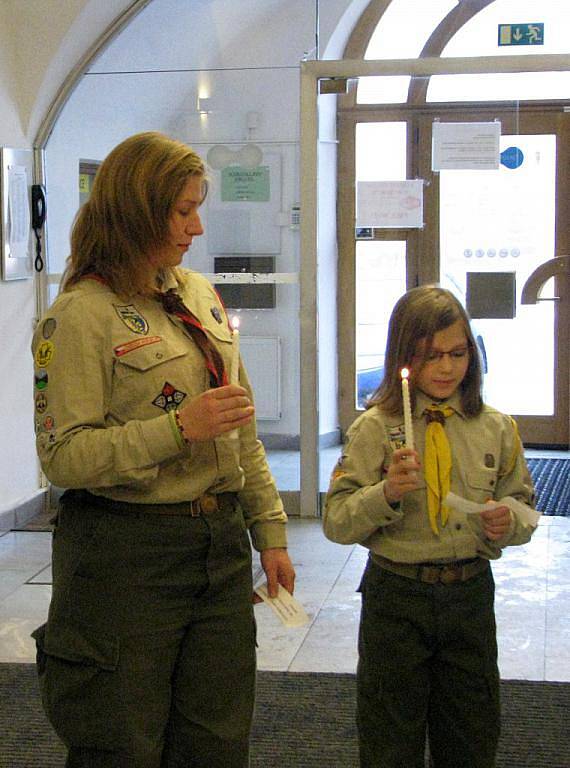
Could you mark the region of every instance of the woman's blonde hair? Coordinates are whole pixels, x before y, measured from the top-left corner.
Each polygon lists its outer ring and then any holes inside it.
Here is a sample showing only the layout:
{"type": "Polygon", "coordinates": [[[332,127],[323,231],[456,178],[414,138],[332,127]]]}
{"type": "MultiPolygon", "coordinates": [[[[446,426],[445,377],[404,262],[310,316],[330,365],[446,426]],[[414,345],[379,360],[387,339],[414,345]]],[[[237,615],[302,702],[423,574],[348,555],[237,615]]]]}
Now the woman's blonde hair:
{"type": "Polygon", "coordinates": [[[478,346],[471,330],[469,317],[458,299],[450,291],[432,285],[412,289],[402,296],[395,305],[389,323],[385,362],[384,378],[369,400],[369,407],[377,405],[392,416],[403,412],[401,378],[401,370],[405,367],[412,370],[410,381],[410,391],[412,403],[416,402],[412,359],[417,354],[419,341],[426,341],[422,353],[423,365],[431,352],[434,335],[459,320],[463,322],[469,350],[469,361],[467,371],[459,389],[463,409],[467,415],[474,416],[482,411],[482,369],[478,346]]]}
{"type": "Polygon", "coordinates": [[[115,147],[106,158],[97,171],[89,199],[80,209],[74,222],[71,235],[71,251],[63,278],[61,291],[66,291],[78,283],[85,275],[94,274],[101,278],[120,296],[129,296],[149,292],[149,257],[164,245],[167,239],[169,218],[173,206],[191,175],[204,177],[204,198],[207,190],[204,162],[188,145],[157,132],[146,132],[131,136],[115,147]]]}

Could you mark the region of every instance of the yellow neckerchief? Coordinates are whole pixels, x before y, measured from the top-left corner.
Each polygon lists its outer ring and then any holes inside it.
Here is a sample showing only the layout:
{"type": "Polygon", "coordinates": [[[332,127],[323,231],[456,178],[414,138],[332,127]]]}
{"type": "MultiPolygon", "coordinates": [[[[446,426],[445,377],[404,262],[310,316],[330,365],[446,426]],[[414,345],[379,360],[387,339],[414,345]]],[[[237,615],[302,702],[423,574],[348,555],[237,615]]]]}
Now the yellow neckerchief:
{"type": "Polygon", "coordinates": [[[450,511],[442,502],[450,490],[452,459],[450,445],[444,427],[445,419],[454,413],[454,409],[449,406],[439,406],[432,404],[422,412],[426,417],[427,424],[425,436],[424,471],[427,489],[428,514],[431,530],[439,537],[439,532],[437,520],[439,514],[441,518],[442,527],[446,525],[450,511]]]}

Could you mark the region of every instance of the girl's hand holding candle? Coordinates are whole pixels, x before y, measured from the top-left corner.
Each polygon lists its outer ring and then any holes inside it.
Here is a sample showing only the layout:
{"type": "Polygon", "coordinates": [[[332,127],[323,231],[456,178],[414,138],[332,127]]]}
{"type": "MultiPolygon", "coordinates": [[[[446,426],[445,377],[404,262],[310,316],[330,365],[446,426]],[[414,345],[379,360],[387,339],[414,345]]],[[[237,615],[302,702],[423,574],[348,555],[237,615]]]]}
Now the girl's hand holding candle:
{"type": "Polygon", "coordinates": [[[408,377],[409,379],[409,371],[406,367],[401,370],[402,384],[402,395],[404,419],[405,441],[405,447],[414,450],[414,439],[412,421],[412,416],[408,377]]]}

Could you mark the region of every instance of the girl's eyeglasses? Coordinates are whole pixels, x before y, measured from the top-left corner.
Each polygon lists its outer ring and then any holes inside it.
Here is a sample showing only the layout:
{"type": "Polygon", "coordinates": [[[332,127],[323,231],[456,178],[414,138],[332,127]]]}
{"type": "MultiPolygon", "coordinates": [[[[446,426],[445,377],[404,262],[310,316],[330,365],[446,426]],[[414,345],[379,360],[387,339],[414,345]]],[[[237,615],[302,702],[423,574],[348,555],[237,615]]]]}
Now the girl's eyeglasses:
{"type": "Polygon", "coordinates": [[[451,361],[460,361],[464,359],[468,356],[470,349],[468,345],[459,347],[446,352],[433,349],[426,355],[425,362],[431,363],[441,361],[447,354],[451,361]]]}

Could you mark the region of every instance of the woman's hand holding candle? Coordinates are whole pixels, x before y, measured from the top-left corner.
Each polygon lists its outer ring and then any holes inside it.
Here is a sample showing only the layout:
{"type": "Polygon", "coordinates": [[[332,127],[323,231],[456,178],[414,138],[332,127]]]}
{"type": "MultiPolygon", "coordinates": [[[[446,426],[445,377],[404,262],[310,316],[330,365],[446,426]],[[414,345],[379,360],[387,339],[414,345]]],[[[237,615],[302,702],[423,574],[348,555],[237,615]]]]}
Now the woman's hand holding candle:
{"type": "MultiPolygon", "coordinates": [[[[239,385],[239,379],[240,353],[239,320],[239,317],[235,315],[231,318],[232,336],[232,347],[231,354],[230,377],[230,384],[239,385]]],[[[239,432],[237,428],[228,433],[228,438],[235,440],[239,439],[239,432]]]]}
{"type": "Polygon", "coordinates": [[[232,351],[230,373],[230,384],[239,384],[239,367],[240,355],[239,332],[239,317],[235,316],[231,319],[232,333],[232,351]]]}

